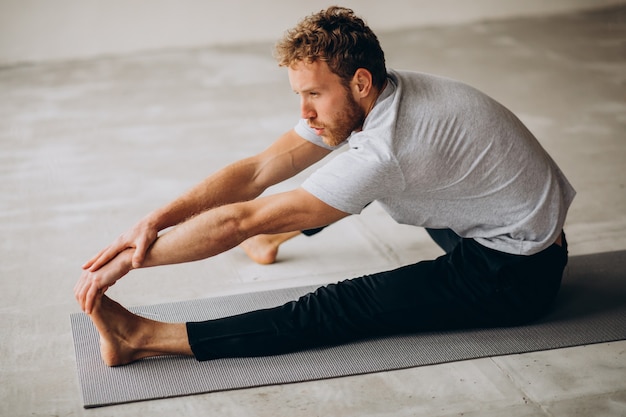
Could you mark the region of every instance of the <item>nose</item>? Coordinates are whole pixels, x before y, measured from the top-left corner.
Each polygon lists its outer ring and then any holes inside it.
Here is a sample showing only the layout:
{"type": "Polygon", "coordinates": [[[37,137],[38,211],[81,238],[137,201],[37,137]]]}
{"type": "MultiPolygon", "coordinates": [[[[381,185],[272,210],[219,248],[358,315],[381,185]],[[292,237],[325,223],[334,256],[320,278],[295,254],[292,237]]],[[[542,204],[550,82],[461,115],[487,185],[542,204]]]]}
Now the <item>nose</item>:
{"type": "Polygon", "coordinates": [[[314,109],[309,100],[308,101],[306,97],[301,97],[301,101],[300,105],[301,109],[301,117],[304,119],[312,119],[316,117],[316,113],[314,109]]]}

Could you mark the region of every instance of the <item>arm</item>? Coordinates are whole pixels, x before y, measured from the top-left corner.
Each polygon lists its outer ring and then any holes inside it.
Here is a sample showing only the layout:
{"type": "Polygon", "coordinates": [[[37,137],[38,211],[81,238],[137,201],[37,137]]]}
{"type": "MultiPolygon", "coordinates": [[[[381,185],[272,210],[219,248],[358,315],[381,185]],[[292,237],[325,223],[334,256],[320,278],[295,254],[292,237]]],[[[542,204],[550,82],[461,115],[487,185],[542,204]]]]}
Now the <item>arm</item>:
{"type": "MultiPolygon", "coordinates": [[[[158,237],[147,253],[142,267],[181,263],[199,260],[221,253],[238,245],[249,237],[262,233],[278,233],[324,226],[349,215],[326,204],[303,189],[300,188],[292,191],[261,198],[246,202],[229,204],[202,213],[182,223],[172,230],[158,237]]],[[[89,314],[96,298],[132,269],[130,249],[120,253],[98,271],[84,271],[75,288],[75,295],[83,310],[89,314]]]]}
{"type": "Polygon", "coordinates": [[[148,216],[160,230],[176,225],[192,216],[212,208],[232,203],[253,200],[269,187],[294,176],[303,170],[327,155],[329,151],[301,138],[295,131],[291,130],[282,136],[267,149],[259,154],[233,163],[207,178],[174,201],[160,209],[155,211],[148,216]]]}
{"type": "Polygon", "coordinates": [[[160,236],[148,252],[144,263],[145,267],[194,261],[213,256],[231,249],[250,237],[259,234],[269,234],[308,229],[327,225],[349,215],[326,204],[303,189],[299,188],[295,190],[257,199],[252,201],[224,206],[203,213],[191,219],[169,232],[160,236]]]}
{"type": "Polygon", "coordinates": [[[84,264],[83,268],[93,272],[97,270],[125,249],[134,248],[132,262],[134,267],[139,267],[143,262],[146,251],[155,240],[160,231],[171,226],[175,226],[197,214],[213,208],[232,203],[252,200],[258,196],[267,188],[295,175],[327,155],[330,151],[304,140],[292,129],[283,135],[267,149],[255,156],[238,161],[213,174],[167,205],[150,213],[130,229],[84,264]]]}

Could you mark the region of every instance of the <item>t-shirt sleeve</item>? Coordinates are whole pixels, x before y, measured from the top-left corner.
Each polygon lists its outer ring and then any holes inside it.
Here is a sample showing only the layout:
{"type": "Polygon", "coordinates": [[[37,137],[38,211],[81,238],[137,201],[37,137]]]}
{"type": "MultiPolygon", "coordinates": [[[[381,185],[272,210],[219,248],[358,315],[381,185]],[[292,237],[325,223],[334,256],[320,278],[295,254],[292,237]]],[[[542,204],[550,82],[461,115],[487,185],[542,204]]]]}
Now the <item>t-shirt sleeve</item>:
{"type": "Polygon", "coordinates": [[[370,203],[393,195],[403,190],[405,185],[403,175],[395,158],[379,154],[364,147],[353,147],[336,157],[328,163],[313,173],[302,185],[304,189],[327,204],[341,211],[352,214],[358,214],[370,203]]]}

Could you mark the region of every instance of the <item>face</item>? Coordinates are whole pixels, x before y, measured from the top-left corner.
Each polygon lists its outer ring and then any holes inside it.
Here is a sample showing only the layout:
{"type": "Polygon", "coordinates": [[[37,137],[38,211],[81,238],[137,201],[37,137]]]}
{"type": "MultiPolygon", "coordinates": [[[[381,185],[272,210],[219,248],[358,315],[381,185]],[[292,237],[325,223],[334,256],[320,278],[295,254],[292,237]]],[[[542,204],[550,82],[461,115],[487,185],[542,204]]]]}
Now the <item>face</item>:
{"type": "Polygon", "coordinates": [[[365,110],[361,107],[352,93],[346,87],[338,76],[331,72],[327,64],[319,61],[312,63],[299,62],[288,69],[290,83],[294,91],[300,96],[301,104],[301,117],[307,120],[309,125],[323,139],[324,143],[333,146],[338,145],[347,139],[353,131],[360,130],[365,120],[365,110]]]}

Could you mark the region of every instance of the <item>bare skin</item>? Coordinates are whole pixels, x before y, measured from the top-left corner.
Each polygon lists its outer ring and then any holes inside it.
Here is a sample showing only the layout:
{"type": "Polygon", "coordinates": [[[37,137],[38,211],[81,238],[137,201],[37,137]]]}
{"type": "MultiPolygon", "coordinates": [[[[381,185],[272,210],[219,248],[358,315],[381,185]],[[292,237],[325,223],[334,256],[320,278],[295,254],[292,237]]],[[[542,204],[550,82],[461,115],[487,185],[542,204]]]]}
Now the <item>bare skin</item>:
{"type": "Polygon", "coordinates": [[[276,234],[263,234],[252,237],[241,243],[240,247],[242,248],[248,257],[258,264],[266,265],[274,263],[276,261],[279,247],[288,240],[299,235],[299,231],[276,234]]]}
{"type": "Polygon", "coordinates": [[[148,357],[168,355],[180,355],[193,356],[188,340],[185,323],[167,323],[154,321],[134,314],[103,294],[96,302],[90,316],[100,335],[100,348],[103,361],[109,366],[121,366],[148,357]]]}

